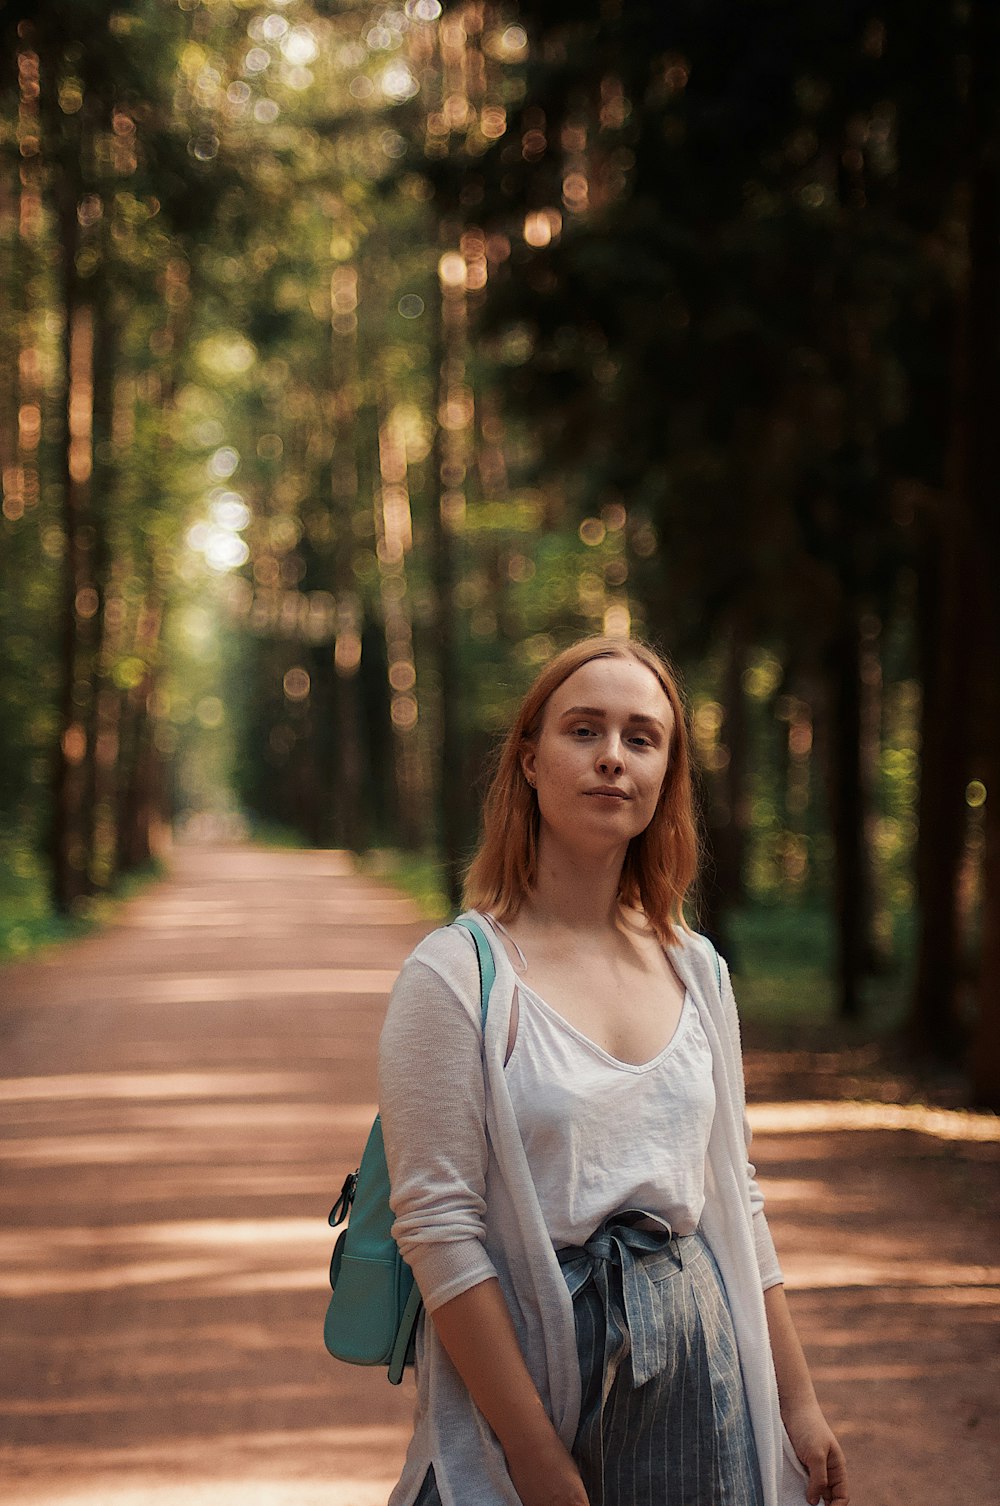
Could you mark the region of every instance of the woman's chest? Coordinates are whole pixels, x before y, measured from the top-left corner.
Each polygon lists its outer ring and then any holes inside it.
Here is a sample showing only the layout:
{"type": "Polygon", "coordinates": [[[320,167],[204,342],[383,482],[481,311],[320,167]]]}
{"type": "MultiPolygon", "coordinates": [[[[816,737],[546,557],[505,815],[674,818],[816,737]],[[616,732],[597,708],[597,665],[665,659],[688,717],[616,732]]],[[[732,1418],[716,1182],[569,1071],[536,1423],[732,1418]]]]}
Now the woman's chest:
{"type": "Polygon", "coordinates": [[[712,1051],[694,1001],[685,998],[678,1027],[666,1045],[643,1064],[633,1064],[614,1058],[529,991],[523,991],[517,1043],[504,1072],[524,1142],[549,1152],[559,1145],[572,1144],[571,1162],[589,1166],[606,1165],[605,1150],[616,1164],[631,1146],[644,1158],[666,1146],[704,1145],[714,1113],[715,1099],[712,1051]]]}
{"type": "Polygon", "coordinates": [[[567,1024],[609,1056],[625,1064],[643,1064],[655,1058],[675,1036],[684,1003],[684,987],[664,961],[664,970],[634,970],[616,973],[602,968],[573,969],[533,966],[520,980],[567,1024]]]}

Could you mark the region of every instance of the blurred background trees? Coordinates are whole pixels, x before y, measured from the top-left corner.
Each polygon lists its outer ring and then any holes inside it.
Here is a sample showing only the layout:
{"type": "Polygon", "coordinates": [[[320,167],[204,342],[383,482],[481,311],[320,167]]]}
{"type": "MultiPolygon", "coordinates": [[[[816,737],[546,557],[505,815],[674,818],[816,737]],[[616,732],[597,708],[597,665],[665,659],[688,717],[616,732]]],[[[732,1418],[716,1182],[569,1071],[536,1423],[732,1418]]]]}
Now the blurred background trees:
{"type": "Polygon", "coordinates": [[[710,849],[700,917],[732,950],[752,934],[751,914],[780,910],[810,946],[815,916],[828,916],[833,1005],[846,1020],[869,1018],[886,980],[907,997],[911,1038],[942,1061],[970,1052],[977,1100],[1000,1103],[997,809],[1000,518],[995,499],[998,392],[998,18],[987,3],[728,4],[723,1],[349,4],[303,0],[79,0],[2,8],[0,465],[2,469],[0,811],[6,948],[26,947],[49,909],[73,915],[160,849],[166,828],[199,812],[289,829],[307,842],[431,854],[454,898],[495,733],[540,661],[582,632],[647,633],[672,654],[688,686],[710,849]]]}

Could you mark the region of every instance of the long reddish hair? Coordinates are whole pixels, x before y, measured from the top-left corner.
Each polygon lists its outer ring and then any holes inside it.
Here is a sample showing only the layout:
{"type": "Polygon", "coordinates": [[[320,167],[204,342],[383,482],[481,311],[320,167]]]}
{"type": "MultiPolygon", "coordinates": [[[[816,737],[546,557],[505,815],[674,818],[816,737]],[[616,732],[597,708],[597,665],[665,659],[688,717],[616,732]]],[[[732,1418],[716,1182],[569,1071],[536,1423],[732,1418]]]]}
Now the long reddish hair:
{"type": "Polygon", "coordinates": [[[463,905],[507,919],[514,917],[536,881],[540,813],[536,793],[523,774],[522,753],[536,742],[549,696],[577,669],[598,658],[632,659],[650,670],[664,690],[674,714],[666,773],[653,817],[645,830],[630,841],[622,868],[617,898],[622,905],[641,910],[663,946],[676,945],[679,930],[690,931],[682,910],[697,873],[700,847],[695,817],[686,712],[675,673],[663,656],[641,641],[598,636],[585,638],[566,648],[545,665],[523,699],[512,726],[500,748],[484,804],[482,841],[468,869],[463,891],[463,905]]]}

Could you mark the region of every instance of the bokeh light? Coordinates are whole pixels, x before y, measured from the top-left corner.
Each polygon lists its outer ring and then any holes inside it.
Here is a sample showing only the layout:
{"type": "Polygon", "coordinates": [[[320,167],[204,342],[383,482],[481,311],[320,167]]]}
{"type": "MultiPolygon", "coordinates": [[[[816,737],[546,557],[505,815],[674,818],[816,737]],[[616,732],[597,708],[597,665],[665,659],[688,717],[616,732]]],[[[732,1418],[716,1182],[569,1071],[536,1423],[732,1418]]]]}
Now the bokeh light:
{"type": "Polygon", "coordinates": [[[233,475],[240,463],[240,454],[233,448],[226,445],[216,450],[208,462],[208,468],[210,475],[221,480],[226,479],[233,475]]]}
{"type": "Polygon", "coordinates": [[[295,666],[287,671],[283,678],[283,691],[286,698],[293,702],[301,702],[308,698],[311,686],[311,680],[308,672],[302,666],[295,666]]]}
{"type": "Polygon", "coordinates": [[[464,257],[458,252],[448,252],[441,257],[438,264],[438,273],[440,281],[445,288],[458,290],[466,287],[467,267],[464,257]]]}
{"type": "Polygon", "coordinates": [[[384,96],[394,102],[403,102],[412,98],[419,92],[420,86],[407,64],[401,59],[397,59],[386,67],[380,75],[380,87],[384,96]]]}

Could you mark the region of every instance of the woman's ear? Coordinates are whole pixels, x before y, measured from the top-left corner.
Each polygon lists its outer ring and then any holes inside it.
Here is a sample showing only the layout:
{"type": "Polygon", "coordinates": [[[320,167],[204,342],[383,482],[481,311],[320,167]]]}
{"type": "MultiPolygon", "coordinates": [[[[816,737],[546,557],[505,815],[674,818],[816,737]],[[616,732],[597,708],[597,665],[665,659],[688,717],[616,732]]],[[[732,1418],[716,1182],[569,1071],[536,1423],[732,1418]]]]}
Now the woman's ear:
{"type": "Polygon", "coordinates": [[[525,778],[533,789],[536,785],[536,758],[535,749],[529,746],[521,753],[521,767],[525,778]]]}

